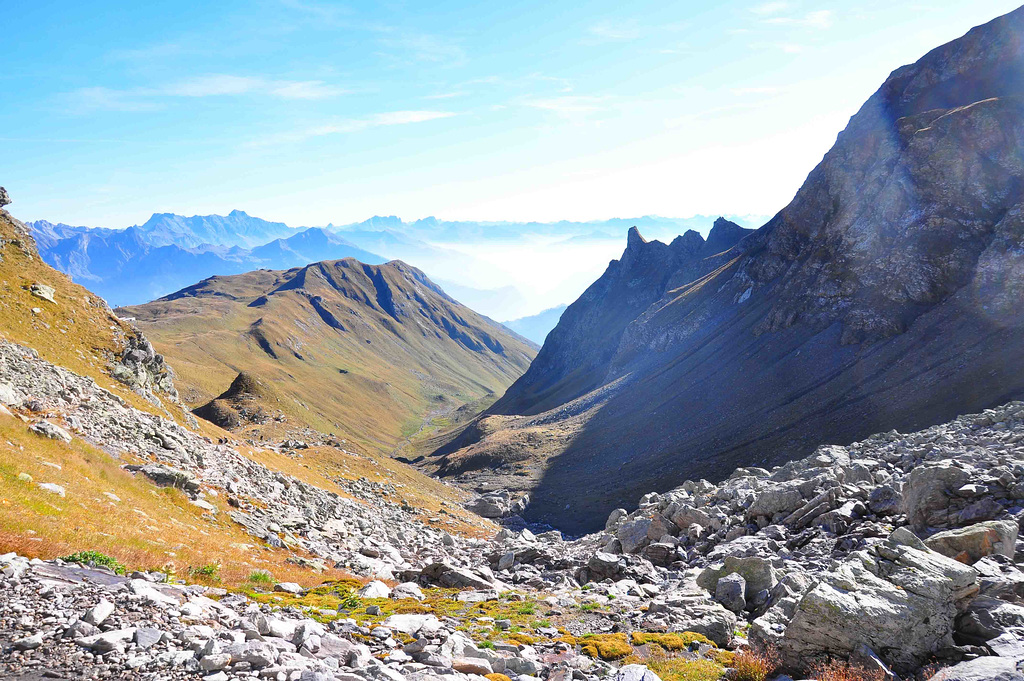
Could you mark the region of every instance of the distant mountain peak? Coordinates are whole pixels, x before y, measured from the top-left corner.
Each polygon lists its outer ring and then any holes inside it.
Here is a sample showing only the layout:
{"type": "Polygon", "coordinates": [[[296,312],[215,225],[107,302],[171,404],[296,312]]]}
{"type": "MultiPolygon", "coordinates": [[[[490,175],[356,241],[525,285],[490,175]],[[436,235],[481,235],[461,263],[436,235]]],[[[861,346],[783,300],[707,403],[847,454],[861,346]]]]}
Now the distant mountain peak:
{"type": "Polygon", "coordinates": [[[648,242],[640,233],[636,226],[631,226],[627,233],[627,250],[638,249],[648,242]]]}

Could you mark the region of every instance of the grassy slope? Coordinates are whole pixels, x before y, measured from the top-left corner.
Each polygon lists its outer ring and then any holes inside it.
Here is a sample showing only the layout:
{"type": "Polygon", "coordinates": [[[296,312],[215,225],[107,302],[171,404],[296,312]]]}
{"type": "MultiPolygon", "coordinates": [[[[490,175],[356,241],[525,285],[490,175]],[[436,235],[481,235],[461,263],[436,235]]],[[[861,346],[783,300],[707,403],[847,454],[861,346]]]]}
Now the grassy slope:
{"type": "MultiPolygon", "coordinates": [[[[113,315],[101,299],[46,264],[36,254],[34,242],[23,234],[7,212],[0,210],[0,337],[36,350],[43,359],[94,379],[99,385],[121,396],[133,407],[163,416],[167,415],[111,377],[109,371],[111,360],[120,355],[125,345],[125,337],[132,332],[130,327],[113,315]],[[54,287],[54,304],[32,294],[29,289],[34,283],[54,287]]],[[[170,413],[178,419],[177,411],[168,403],[170,413]]]]}
{"type": "MultiPolygon", "coordinates": [[[[422,423],[464,404],[504,390],[528,365],[535,352],[526,342],[416,280],[414,270],[399,262],[372,268],[385,282],[399,313],[388,314],[377,297],[382,285],[375,284],[356,260],[343,260],[281,272],[260,271],[229,277],[216,277],[195,286],[188,296],[170,297],[122,311],[133,316],[178,373],[179,390],[191,405],[201,404],[223,392],[240,370],[249,371],[269,382],[278,398],[268,407],[284,412],[293,427],[296,423],[355,440],[381,451],[390,451],[419,430],[422,423]],[[442,317],[477,340],[485,335],[502,343],[504,353],[471,349],[451,338],[439,322],[442,317]],[[345,329],[329,326],[310,302],[315,295],[345,329]],[[277,357],[269,355],[252,331],[255,327],[277,357]]],[[[257,431],[277,437],[272,424],[257,431]]]]}
{"type": "MultiPolygon", "coordinates": [[[[98,550],[133,568],[159,568],[169,564],[182,577],[190,568],[219,563],[224,584],[238,584],[254,569],[268,569],[277,579],[312,585],[341,573],[319,574],[287,562],[292,552],[267,548],[227,518],[223,496],[209,499],[222,510],[215,516],[203,512],[178,491],[161,489],[120,469],[129,460],[118,460],[77,438],[69,445],[32,434],[21,417],[0,416],[0,553],[13,550],[32,557],[52,558],[83,550],[98,550]],[[62,498],[37,487],[46,481],[64,486],[68,495],[62,498]],[[32,481],[19,478],[24,472],[32,481]]],[[[92,378],[140,410],[167,415],[108,375],[109,360],[120,353],[129,326],[112,315],[101,300],[40,260],[31,241],[5,211],[0,211],[0,337],[34,349],[46,360],[92,378]],[[37,282],[54,287],[56,305],[32,295],[28,288],[37,282]]],[[[333,481],[363,477],[399,486],[400,497],[419,509],[421,518],[448,531],[479,536],[494,533],[493,525],[461,509],[465,494],[385,457],[323,448],[304,450],[298,459],[261,449],[243,447],[240,451],[257,462],[343,496],[346,490],[333,481]]],[[[200,432],[214,439],[232,436],[200,419],[200,432]]]]}

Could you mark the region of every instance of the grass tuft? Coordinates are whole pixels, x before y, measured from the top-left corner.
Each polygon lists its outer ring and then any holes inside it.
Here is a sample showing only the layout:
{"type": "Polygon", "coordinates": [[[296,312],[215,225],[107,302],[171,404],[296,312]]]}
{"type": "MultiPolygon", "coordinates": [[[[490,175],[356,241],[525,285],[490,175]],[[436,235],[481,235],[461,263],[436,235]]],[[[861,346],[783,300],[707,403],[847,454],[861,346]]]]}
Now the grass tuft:
{"type": "Polygon", "coordinates": [[[61,558],[66,562],[78,563],[87,566],[105,567],[120,575],[125,574],[126,570],[125,566],[112,557],[94,550],[88,550],[86,551],[79,551],[61,558]]]}

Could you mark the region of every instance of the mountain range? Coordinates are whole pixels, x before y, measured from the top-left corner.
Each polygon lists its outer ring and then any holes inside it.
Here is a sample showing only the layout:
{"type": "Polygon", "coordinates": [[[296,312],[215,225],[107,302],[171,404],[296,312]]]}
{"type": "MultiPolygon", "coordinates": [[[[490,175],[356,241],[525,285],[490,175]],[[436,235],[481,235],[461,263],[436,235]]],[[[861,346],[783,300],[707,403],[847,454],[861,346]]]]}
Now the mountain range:
{"type": "Polygon", "coordinates": [[[630,231],[625,252],[563,315],[527,372],[493,406],[446,442],[435,442],[439,472],[466,480],[481,478],[532,490],[532,517],[575,530],[593,530],[613,508],[632,506],[647,489],[668,489],[687,479],[721,479],[739,466],[771,466],[808,453],[824,442],[846,443],[890,428],[907,431],[1024,396],[1024,378],[1019,359],[1024,348],[1024,58],[1020,48],[1024,12],[1017,10],[928,53],[916,63],[896,70],[861,108],[788,205],[756,232],[719,220],[705,241],[692,231],[666,245],[630,231]]]}
{"type": "MultiPolygon", "coordinates": [[[[147,222],[123,230],[70,226],[41,220],[29,223],[44,261],[90,287],[114,306],[145,303],[211,276],[237,274],[257,269],[285,269],[328,259],[352,257],[373,265],[397,258],[413,264],[430,273],[464,304],[499,318],[509,318],[532,308],[522,289],[531,285],[531,275],[495,271],[493,265],[478,259],[465,247],[520,242],[527,238],[566,243],[604,241],[618,238],[626,223],[635,223],[659,233],[673,233],[685,224],[705,229],[711,220],[700,216],[684,219],[648,217],[627,221],[617,219],[587,222],[529,223],[491,222],[451,222],[428,218],[407,223],[396,216],[377,216],[361,222],[339,226],[293,228],[279,222],[270,222],[235,209],[227,215],[185,216],[168,213],[155,213],[147,222]]],[[[551,270],[539,276],[558,277],[560,272],[551,270]]]]}

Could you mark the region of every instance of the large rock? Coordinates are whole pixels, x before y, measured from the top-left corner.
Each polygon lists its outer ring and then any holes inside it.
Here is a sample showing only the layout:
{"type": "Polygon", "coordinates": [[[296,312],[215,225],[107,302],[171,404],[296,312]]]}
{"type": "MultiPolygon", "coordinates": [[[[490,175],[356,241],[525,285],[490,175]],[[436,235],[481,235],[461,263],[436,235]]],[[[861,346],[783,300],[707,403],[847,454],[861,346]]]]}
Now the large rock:
{"type": "Polygon", "coordinates": [[[637,553],[650,542],[648,534],[652,521],[650,518],[643,517],[632,520],[621,525],[617,531],[616,536],[622,544],[622,549],[623,553],[637,553]]]}
{"type": "Polygon", "coordinates": [[[945,526],[948,521],[947,509],[954,492],[970,480],[971,476],[965,469],[946,463],[940,463],[916,467],[908,474],[902,494],[901,511],[907,515],[908,522],[917,530],[923,530],[930,526],[945,526]]]}
{"type": "Polygon", "coordinates": [[[1024,674],[1018,668],[1018,662],[1012,659],[997,657],[982,657],[977,659],[959,663],[951,667],[941,670],[931,677],[931,681],[1024,681],[1024,674]]]}
{"type": "Polygon", "coordinates": [[[135,472],[141,472],[155,484],[159,486],[173,487],[181,489],[187,492],[199,492],[200,484],[191,473],[162,464],[148,464],[141,466],[125,466],[126,469],[135,472]]]}
{"type": "Polygon", "coordinates": [[[764,517],[771,518],[778,513],[783,513],[787,514],[799,508],[803,503],[803,496],[796,484],[787,484],[765,490],[757,496],[747,511],[748,517],[764,517]]]}
{"type": "Polygon", "coordinates": [[[1011,603],[987,596],[980,596],[972,601],[957,621],[958,634],[973,643],[981,644],[1008,633],[1024,641],[1024,606],[1011,603]]]}
{"type": "Polygon", "coordinates": [[[719,579],[715,591],[715,600],[731,611],[738,614],[742,613],[746,606],[746,582],[742,576],[736,573],[732,573],[719,579]]]}
{"type": "Polygon", "coordinates": [[[824,573],[817,585],[795,602],[788,624],[780,635],[779,626],[785,615],[777,610],[787,607],[779,604],[753,623],[752,637],[755,641],[777,644],[787,664],[798,668],[805,667],[814,659],[829,656],[847,657],[863,644],[869,646],[899,674],[913,671],[938,650],[951,645],[958,602],[977,591],[976,572],[971,568],[935,552],[899,543],[898,535],[866,551],[857,552],[835,570],[824,573]]]}
{"type": "Polygon", "coordinates": [[[697,578],[697,585],[710,592],[714,592],[721,578],[731,574],[739,574],[744,580],[747,592],[754,594],[762,590],[771,590],[778,581],[777,573],[769,561],[763,557],[755,556],[744,557],[732,556],[726,556],[722,565],[713,566],[705,569],[697,578]]]}
{"type": "Polygon", "coordinates": [[[997,554],[1012,558],[1014,555],[1018,533],[1018,526],[1016,522],[1007,520],[982,522],[966,527],[940,532],[926,539],[925,543],[930,549],[964,563],[972,564],[986,556],[997,554]]]}
{"type": "Polygon", "coordinates": [[[634,664],[622,666],[617,672],[614,681],[661,681],[660,677],[644,665],[634,664]]]}
{"type": "Polygon", "coordinates": [[[730,643],[737,620],[735,615],[718,603],[714,602],[692,582],[685,582],[681,588],[662,595],[650,602],[645,619],[645,624],[656,630],[663,628],[673,631],[690,631],[702,634],[720,646],[726,646],[730,643]]]}
{"type": "Polygon", "coordinates": [[[390,616],[383,622],[383,626],[394,631],[400,631],[411,636],[421,633],[425,635],[430,635],[435,633],[443,627],[442,623],[433,614],[396,614],[390,616]]]}

